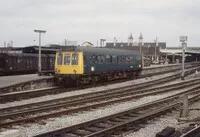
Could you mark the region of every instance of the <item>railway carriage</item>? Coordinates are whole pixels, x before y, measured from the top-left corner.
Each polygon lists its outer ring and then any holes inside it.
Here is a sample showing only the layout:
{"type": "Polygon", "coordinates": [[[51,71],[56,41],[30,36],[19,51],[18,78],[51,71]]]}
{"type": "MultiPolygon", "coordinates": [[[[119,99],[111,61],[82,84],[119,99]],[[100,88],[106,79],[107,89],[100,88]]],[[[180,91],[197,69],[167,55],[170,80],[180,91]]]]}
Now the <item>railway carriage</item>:
{"type": "Polygon", "coordinates": [[[59,80],[59,83],[68,84],[76,83],[77,85],[82,84],[97,83],[95,82],[102,81],[106,81],[115,79],[124,78],[131,77],[129,78],[138,77],[143,67],[143,64],[142,55],[133,51],[122,50],[116,49],[101,48],[89,47],[83,47],[79,46],[77,47],[73,47],[73,49],[69,50],[65,50],[57,51],[56,55],[55,68],[55,78],[59,80]]]}
{"type": "MultiPolygon", "coordinates": [[[[0,74],[3,75],[19,74],[36,73],[38,70],[38,54],[32,53],[1,53],[0,56],[0,74]]],[[[42,71],[47,71],[52,70],[52,73],[54,69],[55,55],[51,55],[43,54],[41,56],[42,67],[42,71]]]]}

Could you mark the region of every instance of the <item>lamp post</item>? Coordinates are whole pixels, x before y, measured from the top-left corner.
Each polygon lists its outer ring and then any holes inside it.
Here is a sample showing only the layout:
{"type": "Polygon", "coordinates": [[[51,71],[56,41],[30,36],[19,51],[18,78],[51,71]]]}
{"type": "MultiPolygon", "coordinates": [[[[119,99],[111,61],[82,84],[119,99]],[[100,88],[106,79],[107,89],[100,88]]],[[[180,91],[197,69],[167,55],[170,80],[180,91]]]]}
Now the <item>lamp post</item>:
{"type": "Polygon", "coordinates": [[[183,49],[182,54],[182,67],[181,80],[184,80],[184,70],[185,72],[184,67],[185,56],[185,52],[187,45],[186,40],[187,42],[187,36],[180,36],[180,42],[182,42],[182,51],[183,49]]]}
{"type": "Polygon", "coordinates": [[[46,33],[46,31],[44,30],[34,30],[34,32],[39,33],[39,47],[38,60],[38,73],[40,76],[41,70],[41,33],[46,33]]]}
{"type": "Polygon", "coordinates": [[[158,49],[156,49],[158,45],[158,38],[156,36],[155,43],[155,63],[157,63],[157,52],[156,54],[157,50],[158,49]]]}
{"type": "Polygon", "coordinates": [[[140,54],[142,54],[142,49],[143,41],[143,37],[142,33],[140,33],[139,40],[139,46],[140,54]]]}

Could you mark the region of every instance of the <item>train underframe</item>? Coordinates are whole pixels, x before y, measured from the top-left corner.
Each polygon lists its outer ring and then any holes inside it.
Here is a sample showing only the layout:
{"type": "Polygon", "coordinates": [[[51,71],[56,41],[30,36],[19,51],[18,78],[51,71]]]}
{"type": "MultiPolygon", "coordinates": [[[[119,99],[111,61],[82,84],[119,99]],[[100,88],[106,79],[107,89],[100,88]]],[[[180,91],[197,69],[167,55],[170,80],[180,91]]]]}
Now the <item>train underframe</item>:
{"type": "Polygon", "coordinates": [[[116,80],[121,79],[134,79],[138,78],[138,77],[141,73],[141,69],[137,69],[139,70],[135,70],[119,71],[114,71],[99,73],[94,73],[82,75],[69,75],[55,74],[55,83],[58,85],[66,87],[75,86],[79,87],[79,86],[92,84],[94,85],[98,83],[104,83],[104,82],[116,80]]]}

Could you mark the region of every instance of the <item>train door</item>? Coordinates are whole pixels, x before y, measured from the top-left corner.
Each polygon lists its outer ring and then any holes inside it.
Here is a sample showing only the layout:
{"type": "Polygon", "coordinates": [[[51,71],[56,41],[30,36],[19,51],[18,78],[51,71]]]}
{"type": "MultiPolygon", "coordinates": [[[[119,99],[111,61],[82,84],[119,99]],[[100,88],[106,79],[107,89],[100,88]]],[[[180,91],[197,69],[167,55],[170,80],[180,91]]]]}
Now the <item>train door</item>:
{"type": "Polygon", "coordinates": [[[0,56],[0,72],[3,72],[4,70],[5,65],[4,58],[3,56],[0,56]]]}
{"type": "Polygon", "coordinates": [[[50,55],[47,54],[47,71],[52,70],[51,62],[51,58],[50,55]]]}

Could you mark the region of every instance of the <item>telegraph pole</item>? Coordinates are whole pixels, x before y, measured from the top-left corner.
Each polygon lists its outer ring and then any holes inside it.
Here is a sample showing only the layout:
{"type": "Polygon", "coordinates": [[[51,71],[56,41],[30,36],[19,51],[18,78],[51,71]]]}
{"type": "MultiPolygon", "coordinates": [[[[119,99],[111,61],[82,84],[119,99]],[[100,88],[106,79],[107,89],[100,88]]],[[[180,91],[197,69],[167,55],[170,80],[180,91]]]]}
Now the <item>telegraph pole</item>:
{"type": "Polygon", "coordinates": [[[39,33],[39,47],[38,60],[38,73],[40,76],[41,70],[41,33],[46,33],[46,31],[44,30],[34,30],[34,32],[39,33]]]}
{"type": "Polygon", "coordinates": [[[184,66],[185,56],[185,52],[187,45],[186,40],[187,42],[187,36],[180,36],[180,42],[182,42],[182,51],[183,49],[182,54],[182,67],[181,80],[184,80],[184,72],[185,74],[184,66]]]}

